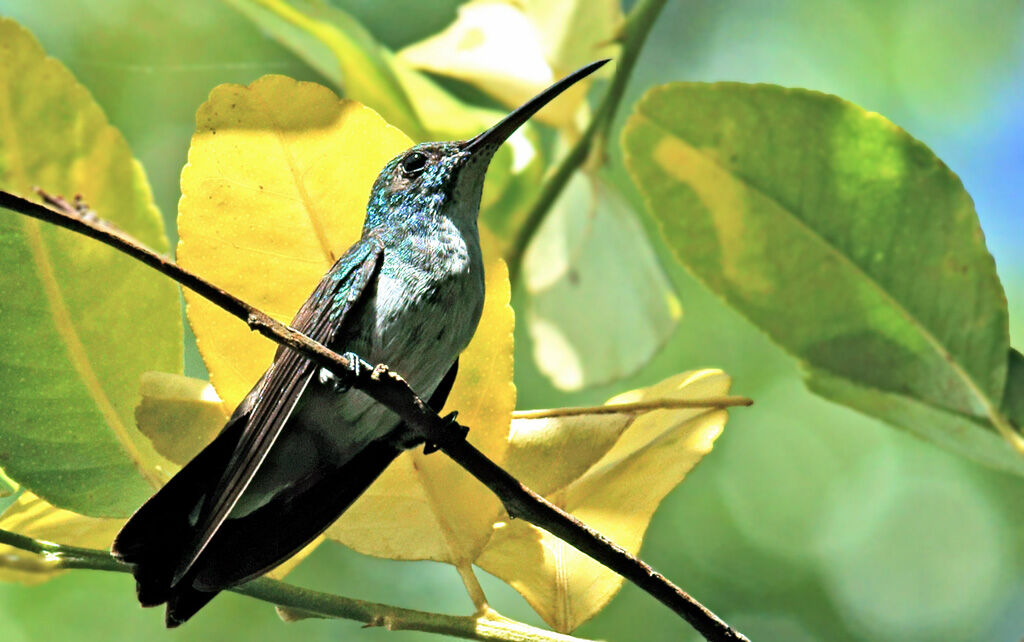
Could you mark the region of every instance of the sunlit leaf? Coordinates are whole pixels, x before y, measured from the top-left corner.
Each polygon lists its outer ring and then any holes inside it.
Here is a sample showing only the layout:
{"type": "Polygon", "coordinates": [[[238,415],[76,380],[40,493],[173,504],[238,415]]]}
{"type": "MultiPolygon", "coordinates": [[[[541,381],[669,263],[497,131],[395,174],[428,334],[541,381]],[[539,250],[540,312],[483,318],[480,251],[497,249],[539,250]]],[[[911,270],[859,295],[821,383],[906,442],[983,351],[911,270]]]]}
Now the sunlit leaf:
{"type": "MultiPolygon", "coordinates": [[[[183,176],[179,219],[181,263],[286,322],[334,261],[359,235],[372,182],[385,163],[411,142],[364,106],[337,99],[327,88],[278,77],[267,77],[248,87],[221,86],[198,112],[198,127],[183,176]]],[[[407,454],[400,458],[348,513],[348,526],[335,526],[331,534],[359,550],[392,557],[456,561],[473,559],[488,537],[496,503],[480,485],[441,455],[407,454]],[[369,511],[372,524],[363,517],[370,502],[385,502],[385,509],[369,511]],[[398,514],[410,516],[397,526],[393,521],[398,514]]],[[[491,241],[484,235],[487,295],[481,329],[460,361],[460,372],[449,403],[460,410],[460,420],[473,427],[469,439],[500,462],[515,398],[512,383],[512,324],[507,273],[491,241]]],[[[189,316],[214,386],[229,408],[234,407],[269,365],[275,346],[230,316],[186,294],[189,316]]]]}
{"type": "Polygon", "coordinates": [[[480,218],[493,233],[503,253],[508,249],[535,198],[547,167],[547,157],[540,145],[534,128],[523,126],[512,135],[491,161],[488,178],[493,175],[491,184],[485,181],[480,218]]]}
{"type": "Polygon", "coordinates": [[[683,309],[632,210],[614,190],[598,178],[577,174],[569,183],[538,230],[524,256],[524,280],[531,295],[527,318],[537,366],[560,389],[572,390],[622,379],[647,363],[673,332],[683,309]]]}
{"type": "Polygon", "coordinates": [[[814,391],[908,429],[982,462],[1024,474],[1024,440],[1000,411],[1007,371],[1008,337],[1006,299],[985,244],[974,208],[958,178],[922,144],[880,116],[828,95],[764,85],[678,83],[653,89],[639,102],[623,133],[627,166],[662,228],[667,244],[691,271],[808,366],[808,384],[814,391]],[[944,427],[918,423],[919,411],[943,413],[944,427]],[[975,434],[986,427],[999,433],[995,440],[975,434]]]}
{"type": "Polygon", "coordinates": [[[137,426],[151,441],[160,454],[181,467],[190,460],[220,432],[229,416],[214,388],[209,382],[180,375],[158,372],[145,372],[140,381],[141,402],[135,412],[137,426]]]}
{"type": "MultiPolygon", "coordinates": [[[[440,33],[400,51],[399,58],[418,68],[455,78],[475,85],[510,107],[517,106],[549,85],[555,80],[585,63],[608,56],[621,20],[621,9],[618,2],[587,3],[579,1],[555,3],[534,2],[522,3],[497,0],[481,0],[460,6],[457,20],[440,33]]],[[[583,102],[589,82],[583,81],[568,89],[561,97],[540,111],[535,118],[557,126],[570,126],[583,102]]]]}
{"type": "MultiPolygon", "coordinates": [[[[638,551],[651,518],[659,503],[711,449],[728,416],[723,409],[662,409],[634,416],[608,415],[590,418],[595,429],[593,438],[585,435],[588,423],[558,419],[514,420],[508,463],[509,471],[530,486],[544,489],[547,498],[634,554],[638,551]]],[[[555,537],[523,521],[498,522],[491,540],[476,564],[514,586],[551,627],[568,633],[602,609],[622,585],[622,578],[555,537]]],[[[697,399],[725,395],[731,382],[721,371],[705,370],[673,376],[651,387],[625,393],[609,400],[609,404],[668,398],[697,399]]]]}
{"type": "MultiPolygon", "coordinates": [[[[517,105],[554,81],[553,73],[546,60],[537,30],[521,9],[511,3],[501,2],[471,2],[460,6],[456,21],[442,32],[399,51],[400,58],[421,69],[452,76],[477,85],[509,106],[517,105]]],[[[566,119],[572,114],[559,111],[557,119],[566,119]]],[[[567,100],[563,100],[557,103],[564,111],[567,100]]],[[[578,96],[574,103],[578,105],[578,96]]]]}
{"type": "MultiPolygon", "coordinates": [[[[410,95],[415,97],[413,105],[419,118],[424,124],[426,138],[435,140],[466,139],[484,130],[504,116],[502,111],[474,106],[459,99],[443,88],[427,75],[396,59],[395,70],[402,85],[410,95]]],[[[528,123],[512,136],[523,135],[533,127],[528,123]]]]}
{"type": "MultiPolygon", "coordinates": [[[[372,183],[385,163],[410,144],[410,140],[366,107],[337,97],[323,86],[268,75],[249,86],[223,85],[215,89],[197,113],[197,128],[182,177],[182,199],[179,206],[179,234],[178,261],[286,324],[335,261],[359,236],[372,183]]],[[[244,324],[212,304],[186,291],[187,312],[214,387],[230,409],[236,406],[269,365],[277,345],[252,333],[244,324]]]]}
{"type": "Polygon", "coordinates": [[[422,125],[406,91],[399,79],[392,60],[393,54],[379,44],[361,24],[343,11],[324,3],[304,0],[226,0],[269,35],[290,48],[342,89],[347,97],[371,105],[391,123],[417,138],[421,137],[422,125]]]}
{"type": "MultiPolygon", "coordinates": [[[[41,540],[54,542],[62,545],[107,550],[126,520],[115,518],[96,518],[57,508],[26,490],[0,517],[0,529],[41,540]]],[[[33,585],[50,579],[63,571],[57,569],[55,560],[6,545],[0,544],[0,581],[14,581],[33,585]]],[[[322,540],[321,536],[297,554],[266,575],[277,579],[282,578],[299,564],[322,540]]]]}
{"type": "MultiPolygon", "coordinates": [[[[0,317],[6,347],[0,354],[0,444],[0,463],[11,478],[56,505],[95,516],[127,516],[165,479],[158,469],[165,464],[134,426],[138,375],[147,369],[182,370],[182,331],[177,290],[173,282],[132,259],[83,236],[9,212],[0,212],[0,317]]],[[[84,87],[56,60],[47,58],[37,42],[14,22],[0,18],[0,188],[31,198],[33,185],[69,197],[80,192],[97,213],[160,252],[169,246],[146,179],[119,132],[111,126],[84,87]]]]}
{"type": "MultiPolygon", "coordinates": [[[[124,523],[125,519],[95,518],[57,508],[26,490],[0,517],[0,529],[6,530],[37,539],[75,546],[102,549],[107,549],[118,531],[124,523]]],[[[44,581],[61,572],[56,569],[54,560],[5,545],[0,545],[0,581],[15,581],[31,584],[44,581]]]]}
{"type": "Polygon", "coordinates": [[[561,0],[555,3],[548,0],[524,0],[520,3],[523,10],[537,30],[544,52],[545,58],[557,74],[563,74],[599,59],[616,57],[618,48],[616,41],[624,20],[621,0],[561,0]]]}
{"type": "Polygon", "coordinates": [[[416,140],[465,138],[481,131],[499,118],[500,112],[472,106],[462,102],[425,75],[398,59],[356,20],[342,10],[321,3],[302,0],[226,0],[267,34],[295,53],[344,92],[345,96],[368,105],[416,140]],[[371,80],[374,73],[384,80],[377,82],[371,80]]]}
{"type": "MultiPolygon", "coordinates": [[[[494,494],[446,456],[424,455],[419,450],[407,452],[398,458],[328,532],[328,536],[366,554],[399,559],[429,559],[467,565],[478,555],[490,536],[494,516],[500,509],[500,503],[494,494]]],[[[459,422],[470,427],[469,441],[499,464],[503,461],[508,442],[509,423],[515,403],[512,356],[514,315],[509,304],[510,292],[507,269],[497,253],[491,236],[484,235],[486,300],[476,335],[461,356],[457,380],[443,412],[459,411],[459,422]]]]}
{"type": "MultiPolygon", "coordinates": [[[[500,111],[478,107],[458,99],[432,79],[391,54],[351,17],[338,9],[308,2],[266,2],[262,0],[230,0],[232,4],[268,34],[296,53],[345,92],[346,96],[362,102],[375,109],[418,141],[464,139],[472,137],[498,121],[504,114],[500,111]],[[385,65],[409,98],[419,125],[411,129],[402,125],[403,120],[392,117],[396,109],[394,96],[375,91],[365,91],[361,85],[344,82],[342,67],[357,64],[358,59],[375,56],[378,65],[385,65]],[[349,42],[353,47],[337,47],[331,44],[338,40],[349,42]]],[[[480,218],[504,241],[513,238],[527,207],[534,197],[545,168],[543,156],[533,126],[527,122],[497,152],[486,175],[480,218]]]]}

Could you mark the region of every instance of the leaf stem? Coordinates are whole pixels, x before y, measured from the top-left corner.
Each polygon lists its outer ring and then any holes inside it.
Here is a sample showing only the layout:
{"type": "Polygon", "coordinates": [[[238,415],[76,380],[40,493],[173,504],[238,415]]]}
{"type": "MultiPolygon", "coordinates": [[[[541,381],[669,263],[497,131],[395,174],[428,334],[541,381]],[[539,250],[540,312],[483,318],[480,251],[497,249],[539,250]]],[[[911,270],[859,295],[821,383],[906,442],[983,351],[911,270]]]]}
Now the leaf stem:
{"type": "Polygon", "coordinates": [[[518,230],[506,255],[511,281],[514,287],[518,280],[525,251],[548,211],[574,173],[586,160],[594,148],[595,140],[605,135],[612,122],[630,76],[644,42],[666,0],[640,0],[627,17],[623,25],[621,36],[623,42],[622,53],[616,62],[616,69],[607,92],[589,124],[579,139],[545,182],[518,230]]]}
{"type": "Polygon", "coordinates": [[[473,570],[472,564],[462,561],[458,561],[454,565],[466,589],[468,594],[478,611],[482,611],[488,608],[488,604],[487,599],[479,580],[473,570]]]}
{"type": "Polygon", "coordinates": [[[642,561],[529,489],[464,439],[465,429],[441,417],[416,395],[404,380],[385,365],[353,370],[346,359],[297,331],[158,254],[89,212],[84,212],[50,197],[50,202],[62,209],[55,210],[0,190],[0,207],[47,221],[98,240],[149,265],[244,321],[254,330],[276,342],[301,352],[318,365],[327,368],[343,381],[360,390],[402,418],[406,425],[420,433],[426,441],[433,443],[498,496],[511,518],[520,517],[551,533],[635,584],[673,610],[709,640],[747,640],[743,636],[682,590],[642,561]]]}
{"type": "MultiPolygon", "coordinates": [[[[581,639],[541,629],[503,617],[490,609],[484,609],[472,616],[456,616],[408,609],[320,592],[267,578],[260,578],[229,590],[283,607],[287,611],[297,611],[304,617],[338,618],[358,621],[368,626],[381,626],[391,630],[413,630],[441,634],[459,638],[485,641],[508,642],[587,642],[581,639]]],[[[67,546],[35,539],[0,529],[0,543],[43,556],[55,569],[86,569],[130,573],[130,567],[117,561],[108,551],[67,546]]]]}
{"type": "Polygon", "coordinates": [[[565,407],[561,408],[513,411],[512,419],[539,419],[588,415],[623,414],[633,414],[661,409],[723,409],[727,407],[744,406],[749,406],[753,404],[753,400],[740,396],[723,396],[692,400],[684,399],[661,399],[637,402],[608,404],[599,406],[565,407]]]}

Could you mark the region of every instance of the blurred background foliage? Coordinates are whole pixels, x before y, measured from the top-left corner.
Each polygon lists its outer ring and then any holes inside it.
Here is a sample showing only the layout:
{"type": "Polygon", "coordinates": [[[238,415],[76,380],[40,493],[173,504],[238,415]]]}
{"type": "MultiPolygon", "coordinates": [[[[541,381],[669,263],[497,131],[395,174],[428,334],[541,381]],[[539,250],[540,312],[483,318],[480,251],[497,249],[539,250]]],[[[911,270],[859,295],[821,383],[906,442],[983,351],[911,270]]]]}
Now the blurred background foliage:
{"type": "MultiPolygon", "coordinates": [[[[569,394],[556,390],[534,365],[528,333],[517,327],[516,378],[521,408],[599,403],[619,390],[646,385],[684,369],[720,366],[734,377],[734,391],[757,399],[755,408],[736,412],[714,451],[662,505],[647,536],[642,556],[754,640],[1019,640],[1024,632],[1024,505],[1019,478],[992,472],[807,392],[794,361],[685,272],[659,244],[651,219],[641,217],[686,311],[665,349],[636,375],[612,385],[569,394]]],[[[1024,346],[1024,219],[1018,209],[1024,173],[1024,11],[1019,1],[915,0],[793,0],[789,2],[677,0],[667,5],[642,53],[618,118],[624,120],[632,103],[651,85],[676,80],[768,82],[831,92],[882,114],[925,143],[957,173],[972,196],[1009,299],[1011,343],[1024,346]]],[[[226,4],[197,0],[158,4],[139,0],[0,0],[0,13],[20,21],[88,87],[143,163],[173,239],[179,177],[194,126],[194,112],[215,85],[226,82],[247,83],[268,72],[322,82],[318,73],[265,36],[226,4]]],[[[0,584],[0,639],[9,640],[164,638],[161,612],[138,609],[128,577],[75,571],[39,587],[0,584]]],[[[435,611],[465,612],[471,608],[452,567],[371,559],[332,545],[322,547],[289,577],[295,583],[341,594],[435,611]]],[[[354,629],[353,623],[309,621],[283,625],[268,605],[226,594],[174,636],[178,639],[278,639],[289,634],[311,639],[431,639],[423,634],[354,629]]],[[[335,0],[393,50],[439,31],[454,19],[458,2],[335,0]]],[[[675,640],[692,633],[669,611],[629,585],[608,608],[576,632],[579,636],[617,640],[675,640]]],[[[495,580],[484,583],[491,601],[508,616],[537,623],[537,618],[513,590],[495,580]]],[[[617,146],[611,146],[610,180],[628,185],[617,146]]],[[[197,352],[186,353],[186,373],[203,375],[197,352]]]]}

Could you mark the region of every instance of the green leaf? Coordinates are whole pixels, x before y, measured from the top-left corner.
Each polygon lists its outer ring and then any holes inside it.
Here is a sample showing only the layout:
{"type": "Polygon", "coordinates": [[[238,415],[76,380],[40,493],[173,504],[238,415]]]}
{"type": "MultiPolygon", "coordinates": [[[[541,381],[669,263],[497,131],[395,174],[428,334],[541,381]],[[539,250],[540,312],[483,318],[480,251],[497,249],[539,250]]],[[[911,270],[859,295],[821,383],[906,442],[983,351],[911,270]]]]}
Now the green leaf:
{"type": "Polygon", "coordinates": [[[292,50],[331,81],[344,89],[345,96],[373,106],[388,122],[398,127],[415,139],[423,139],[423,126],[395,70],[392,53],[378,43],[360,23],[343,11],[323,3],[300,0],[226,0],[270,36],[292,50]]]}
{"type": "Polygon", "coordinates": [[[810,388],[987,463],[1008,462],[1006,440],[1024,453],[1024,441],[1000,412],[1007,372],[1008,334],[1006,300],[971,201],[957,177],[922,144],[883,118],[830,95],[766,85],[679,83],[652,89],[638,104],[622,135],[628,167],[677,258],[706,284],[808,366],[810,388]],[[959,427],[918,423],[926,412],[984,420],[959,422],[959,427]],[[975,434],[984,427],[997,429],[1002,441],[975,434]],[[901,411],[893,411],[894,398],[900,398],[901,411]]]}
{"type": "Polygon", "coordinates": [[[963,414],[947,410],[911,397],[869,387],[821,370],[811,370],[804,381],[811,391],[828,399],[873,416],[992,468],[1024,476],[1024,457],[996,432],[985,428],[985,422],[963,414]]]}
{"type": "Polygon", "coordinates": [[[8,497],[18,490],[18,484],[7,476],[1,468],[0,470],[0,498],[8,497]]]}
{"type": "MultiPolygon", "coordinates": [[[[182,370],[182,329],[176,284],[141,264],[92,240],[35,220],[5,212],[0,215],[0,317],[6,347],[0,354],[0,413],[0,464],[11,478],[54,505],[87,515],[108,517],[129,515],[164,478],[159,468],[165,464],[134,426],[133,410],[138,398],[138,376],[147,369],[182,370]]],[[[28,196],[35,184],[67,197],[80,192],[99,215],[159,251],[168,252],[168,243],[145,176],[119,132],[111,126],[88,93],[58,61],[48,58],[31,35],[11,20],[0,20],[0,188],[28,196]]]]}
{"type": "Polygon", "coordinates": [[[675,328],[683,310],[630,206],[609,186],[598,178],[577,173],[553,206],[524,255],[524,278],[531,296],[527,316],[537,365],[559,389],[570,390],[613,382],[636,372],[656,354],[675,328]]]}

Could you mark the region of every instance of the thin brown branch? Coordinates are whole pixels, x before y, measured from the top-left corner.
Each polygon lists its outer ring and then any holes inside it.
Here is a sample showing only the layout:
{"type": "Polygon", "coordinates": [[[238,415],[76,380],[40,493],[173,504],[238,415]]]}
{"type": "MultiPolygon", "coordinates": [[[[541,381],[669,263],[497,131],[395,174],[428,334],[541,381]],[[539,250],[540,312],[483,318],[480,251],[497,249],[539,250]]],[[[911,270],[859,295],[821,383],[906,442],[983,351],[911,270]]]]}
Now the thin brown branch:
{"type": "Polygon", "coordinates": [[[346,359],[212,284],[189,272],[91,214],[87,215],[73,206],[62,207],[57,211],[0,190],[0,206],[80,233],[105,243],[149,265],[244,321],[254,330],[276,342],[297,350],[397,414],[408,426],[419,431],[428,442],[436,444],[451,458],[495,493],[500,499],[511,517],[524,519],[553,534],[640,587],[685,619],[708,640],[747,640],[681,589],[639,559],[530,490],[465,440],[463,430],[442,418],[422,401],[402,378],[382,364],[370,370],[361,367],[354,375],[346,359]]]}
{"type": "Polygon", "coordinates": [[[750,398],[739,396],[720,396],[697,399],[660,399],[636,402],[607,404],[598,406],[566,407],[560,408],[513,411],[513,419],[540,419],[592,415],[623,414],[634,414],[663,409],[723,409],[728,407],[749,406],[754,403],[750,398]]]}

